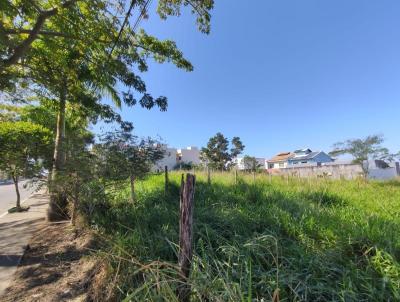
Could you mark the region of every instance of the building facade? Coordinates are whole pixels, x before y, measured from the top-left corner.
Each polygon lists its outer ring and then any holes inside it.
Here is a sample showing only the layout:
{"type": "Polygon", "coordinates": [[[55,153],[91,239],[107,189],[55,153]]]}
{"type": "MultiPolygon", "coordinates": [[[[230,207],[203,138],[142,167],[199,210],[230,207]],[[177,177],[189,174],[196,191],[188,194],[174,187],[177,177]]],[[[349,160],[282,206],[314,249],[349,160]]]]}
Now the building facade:
{"type": "Polygon", "coordinates": [[[184,149],[178,149],[177,152],[177,163],[190,163],[195,165],[199,165],[201,163],[200,156],[200,151],[197,147],[193,146],[190,146],[184,149]]]}
{"type": "Polygon", "coordinates": [[[291,152],[281,152],[272,158],[268,160],[266,160],[266,163],[267,169],[277,169],[286,168],[288,165],[288,159],[293,156],[293,153],[291,152]]]}
{"type": "Polygon", "coordinates": [[[179,149],[167,147],[166,145],[162,145],[164,152],[164,157],[160,160],[152,167],[152,171],[157,172],[163,171],[167,165],[168,170],[172,170],[176,168],[180,164],[184,163],[197,165],[201,163],[200,156],[200,151],[197,147],[191,146],[184,149],[179,149]]]}
{"type": "MultiPolygon", "coordinates": [[[[253,168],[254,167],[246,167],[244,159],[244,157],[238,157],[234,159],[234,161],[238,170],[249,170],[253,168]]],[[[265,158],[255,158],[258,165],[259,165],[259,169],[266,169],[265,162],[265,158]]]]}
{"type": "Polygon", "coordinates": [[[165,170],[165,166],[167,166],[168,170],[171,170],[176,166],[177,162],[177,149],[175,148],[170,148],[165,145],[161,145],[164,151],[164,157],[155,164],[152,169],[153,171],[158,172],[165,170]]]}
{"type": "Polygon", "coordinates": [[[310,149],[306,148],[308,149],[303,149],[295,150],[290,158],[288,158],[288,166],[296,165],[313,164],[320,164],[325,163],[332,162],[335,160],[329,156],[329,155],[322,151],[314,151],[314,152],[310,149]]]}

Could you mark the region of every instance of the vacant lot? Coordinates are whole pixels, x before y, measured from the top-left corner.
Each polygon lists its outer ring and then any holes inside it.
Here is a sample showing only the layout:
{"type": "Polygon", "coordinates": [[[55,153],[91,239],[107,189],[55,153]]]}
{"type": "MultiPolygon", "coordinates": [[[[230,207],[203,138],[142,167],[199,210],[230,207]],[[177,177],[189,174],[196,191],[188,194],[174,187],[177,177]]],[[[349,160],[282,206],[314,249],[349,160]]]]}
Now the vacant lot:
{"type": "MultiPolygon", "coordinates": [[[[192,301],[253,301],[257,300],[304,301],[390,301],[400,300],[400,182],[331,181],[322,179],[308,180],[269,178],[265,175],[249,176],[240,175],[236,185],[232,174],[212,175],[212,184],[208,186],[205,175],[197,175],[194,222],[195,237],[194,244],[195,255],[191,272],[192,301]]],[[[83,205],[91,215],[91,223],[112,241],[112,247],[108,250],[113,281],[117,284],[118,294],[136,301],[151,300],[174,301],[178,282],[176,266],[177,258],[179,195],[180,173],[171,173],[168,192],[164,192],[164,175],[155,175],[137,183],[137,199],[135,203],[129,201],[130,194],[128,184],[122,189],[109,190],[107,196],[92,204],[83,205]]]]}

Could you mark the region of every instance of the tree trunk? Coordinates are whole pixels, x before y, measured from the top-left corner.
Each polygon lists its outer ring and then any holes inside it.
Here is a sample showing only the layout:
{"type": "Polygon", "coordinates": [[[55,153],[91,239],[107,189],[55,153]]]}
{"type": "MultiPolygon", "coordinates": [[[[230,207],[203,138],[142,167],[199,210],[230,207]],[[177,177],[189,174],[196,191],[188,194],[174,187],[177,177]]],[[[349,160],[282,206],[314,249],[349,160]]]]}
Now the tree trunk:
{"type": "Polygon", "coordinates": [[[66,101],[66,87],[62,89],[60,96],[59,110],[57,119],[55,143],[53,159],[52,175],[51,176],[53,181],[57,180],[58,173],[63,167],[65,157],[64,156],[64,152],[65,152],[64,148],[65,132],[65,123],[66,101]]]}
{"type": "Polygon", "coordinates": [[[130,176],[130,180],[131,196],[131,201],[134,202],[135,200],[135,179],[133,175],[130,176]]]}
{"type": "Polygon", "coordinates": [[[17,197],[16,204],[16,208],[19,209],[21,208],[20,201],[20,194],[18,184],[18,175],[12,175],[12,177],[15,187],[17,197]]]}
{"type": "Polygon", "coordinates": [[[49,221],[54,221],[61,220],[66,218],[66,207],[67,203],[66,198],[62,191],[60,189],[60,184],[58,183],[60,174],[64,167],[64,158],[65,122],[66,104],[67,86],[65,82],[61,88],[60,95],[59,109],[58,113],[56,129],[56,134],[54,150],[53,161],[53,165],[51,173],[51,177],[49,190],[51,194],[49,207],[48,209],[47,216],[49,221]]]}
{"type": "Polygon", "coordinates": [[[79,180],[76,174],[75,173],[75,177],[73,185],[74,185],[73,198],[73,207],[71,217],[71,223],[74,227],[76,224],[76,222],[79,204],[79,180]]]}

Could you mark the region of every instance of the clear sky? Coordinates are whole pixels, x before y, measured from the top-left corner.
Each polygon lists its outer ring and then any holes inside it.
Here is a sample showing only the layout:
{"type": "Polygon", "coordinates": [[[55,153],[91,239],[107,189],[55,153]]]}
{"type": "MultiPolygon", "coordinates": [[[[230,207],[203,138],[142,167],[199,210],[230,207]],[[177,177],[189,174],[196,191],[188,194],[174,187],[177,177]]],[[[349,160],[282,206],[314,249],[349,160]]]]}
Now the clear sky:
{"type": "Polygon", "coordinates": [[[194,18],[188,11],[180,17],[161,21],[153,10],[149,19],[140,24],[149,33],[163,39],[173,39],[195,67],[193,73],[179,70],[170,64],[151,64],[148,72],[142,76],[153,96],[164,95],[169,99],[168,112],[159,112],[157,108],[150,111],[138,108],[124,108],[122,116],[134,123],[136,133],[140,136],[160,136],[171,146],[178,147],[192,145],[203,147],[210,137],[219,131],[229,138],[238,135],[246,146],[245,154],[268,158],[278,152],[307,147],[312,149],[329,151],[333,143],[349,138],[363,137],[370,134],[381,133],[386,137],[385,146],[396,152],[400,150],[400,0],[333,0],[329,1],[313,0],[255,0],[249,1],[227,0],[217,0],[212,15],[212,28],[209,36],[197,31],[194,18]]]}

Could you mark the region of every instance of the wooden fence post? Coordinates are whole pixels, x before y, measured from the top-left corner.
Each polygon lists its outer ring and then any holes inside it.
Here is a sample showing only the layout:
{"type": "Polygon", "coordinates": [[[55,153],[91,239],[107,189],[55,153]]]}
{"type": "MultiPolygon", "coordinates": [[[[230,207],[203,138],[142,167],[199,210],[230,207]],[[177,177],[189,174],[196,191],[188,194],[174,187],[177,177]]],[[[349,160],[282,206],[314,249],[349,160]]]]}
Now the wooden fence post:
{"type": "Polygon", "coordinates": [[[207,182],[209,186],[211,184],[211,180],[210,169],[207,165],[207,182]]]}
{"type": "Polygon", "coordinates": [[[168,191],[169,181],[168,170],[168,166],[165,166],[165,193],[169,192],[168,191]]]}
{"type": "Polygon", "coordinates": [[[134,202],[135,200],[135,178],[132,174],[130,177],[130,181],[131,197],[131,201],[134,202]]]}
{"type": "Polygon", "coordinates": [[[236,168],[235,170],[235,175],[234,173],[235,179],[234,177],[235,183],[236,186],[238,182],[238,178],[237,180],[238,176],[238,173],[236,168]]]}
{"type": "Polygon", "coordinates": [[[255,170],[254,172],[253,170],[253,182],[255,182],[256,174],[255,170]]]}
{"type": "Polygon", "coordinates": [[[193,213],[194,203],[195,181],[195,176],[191,174],[187,173],[185,182],[182,175],[180,195],[180,210],[179,233],[179,248],[178,262],[182,279],[182,283],[178,288],[178,297],[179,301],[184,302],[190,301],[191,286],[187,282],[190,272],[193,252],[192,248],[193,234],[193,213]]]}

